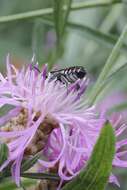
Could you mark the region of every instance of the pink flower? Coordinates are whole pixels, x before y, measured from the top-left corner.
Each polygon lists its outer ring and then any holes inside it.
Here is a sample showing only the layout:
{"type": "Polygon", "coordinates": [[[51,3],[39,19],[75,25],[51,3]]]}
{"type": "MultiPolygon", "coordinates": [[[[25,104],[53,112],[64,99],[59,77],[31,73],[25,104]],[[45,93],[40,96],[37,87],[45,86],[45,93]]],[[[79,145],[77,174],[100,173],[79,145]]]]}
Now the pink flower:
{"type": "MultiPolygon", "coordinates": [[[[100,130],[103,126],[105,119],[99,116],[95,107],[82,106],[85,99],[83,95],[86,89],[88,82],[86,79],[76,81],[76,83],[66,87],[59,82],[51,81],[49,83],[49,78],[47,77],[47,68],[45,64],[40,73],[37,65],[33,67],[30,65],[25,69],[17,70],[14,66],[10,64],[9,57],[7,57],[7,76],[0,75],[0,108],[8,104],[12,107],[10,111],[0,118],[1,129],[0,134],[1,141],[6,142],[9,149],[9,157],[3,164],[0,169],[1,172],[9,163],[12,163],[11,168],[13,178],[18,186],[20,185],[20,168],[23,157],[27,155],[33,155],[41,150],[44,159],[40,159],[39,162],[42,166],[43,170],[58,166],[58,173],[62,181],[63,180],[69,180],[78,174],[85,165],[90,156],[91,152],[99,134],[100,130]],[[76,86],[77,82],[80,85],[80,89],[76,91],[76,86]]],[[[123,151],[119,151],[122,146],[126,145],[126,140],[117,141],[116,150],[116,155],[113,162],[113,166],[122,167],[127,167],[127,161],[122,160],[120,157],[127,153],[123,151]]],[[[117,129],[118,123],[113,126],[116,130],[116,136],[118,137],[125,130],[126,126],[122,125],[117,129]]],[[[118,184],[115,176],[111,176],[109,180],[118,184]]]]}

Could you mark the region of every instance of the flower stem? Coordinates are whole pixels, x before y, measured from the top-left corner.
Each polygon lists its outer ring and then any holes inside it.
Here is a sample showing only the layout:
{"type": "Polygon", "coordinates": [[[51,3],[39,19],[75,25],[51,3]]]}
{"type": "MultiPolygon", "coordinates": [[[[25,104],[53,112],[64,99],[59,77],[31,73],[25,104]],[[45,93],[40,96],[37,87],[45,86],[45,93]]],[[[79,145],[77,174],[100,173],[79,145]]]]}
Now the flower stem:
{"type": "MultiPolygon", "coordinates": [[[[33,11],[25,12],[26,13],[21,13],[5,16],[1,16],[0,19],[0,23],[10,22],[20,20],[33,18],[40,17],[48,15],[53,14],[53,8],[44,8],[46,9],[41,9],[33,11]]],[[[122,3],[122,0],[92,0],[90,1],[88,0],[84,2],[73,3],[71,6],[71,10],[73,11],[76,10],[92,8],[97,7],[104,6],[108,6],[119,3],[122,3]]],[[[64,5],[63,10],[65,10],[68,8],[65,6],[64,5]]]]}

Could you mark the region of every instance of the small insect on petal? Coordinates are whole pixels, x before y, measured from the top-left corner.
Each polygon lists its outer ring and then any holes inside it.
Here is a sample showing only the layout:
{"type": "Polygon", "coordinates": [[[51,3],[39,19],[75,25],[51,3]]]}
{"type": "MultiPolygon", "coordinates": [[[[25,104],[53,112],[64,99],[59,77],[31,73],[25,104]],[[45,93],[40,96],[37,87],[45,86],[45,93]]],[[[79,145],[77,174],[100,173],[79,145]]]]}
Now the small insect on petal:
{"type": "MultiPolygon", "coordinates": [[[[50,71],[49,82],[53,80],[56,80],[54,81],[59,82],[66,85],[67,87],[70,84],[72,84],[76,82],[78,80],[84,80],[82,79],[86,78],[87,73],[85,69],[83,68],[85,67],[79,66],[73,66],[75,67],[71,67],[63,69],[52,71],[51,72],[50,71]]],[[[77,90],[81,87],[79,86],[78,86],[77,90]]]]}

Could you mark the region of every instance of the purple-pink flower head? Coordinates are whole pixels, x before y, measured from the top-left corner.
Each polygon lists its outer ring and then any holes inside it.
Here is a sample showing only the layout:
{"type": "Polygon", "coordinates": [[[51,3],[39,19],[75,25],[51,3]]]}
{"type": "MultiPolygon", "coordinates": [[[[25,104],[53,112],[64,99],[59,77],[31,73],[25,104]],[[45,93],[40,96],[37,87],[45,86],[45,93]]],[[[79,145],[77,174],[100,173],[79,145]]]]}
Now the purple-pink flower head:
{"type": "MultiPolygon", "coordinates": [[[[26,68],[23,67],[21,70],[17,70],[12,64],[11,66],[8,55],[7,60],[7,74],[5,77],[0,73],[0,107],[7,105],[11,106],[10,111],[0,118],[0,141],[7,143],[9,150],[9,155],[7,159],[0,168],[0,172],[9,164],[11,164],[11,168],[12,176],[18,186],[20,183],[20,169],[22,160],[24,156],[26,157],[37,153],[41,151],[43,156],[38,162],[42,165],[41,169],[50,171],[53,167],[57,168],[58,174],[62,180],[69,180],[78,174],[83,167],[85,167],[86,163],[89,158],[105,119],[96,115],[97,111],[94,106],[90,107],[86,106],[82,106],[84,101],[84,93],[88,84],[88,80],[86,79],[78,80],[74,83],[67,86],[63,85],[59,82],[53,80],[49,82],[49,78],[47,72],[47,67],[45,64],[40,72],[37,63],[34,67],[30,65],[26,68]],[[77,82],[80,87],[77,91],[77,82]]],[[[121,146],[126,145],[126,140],[118,141],[116,149],[117,151],[113,164],[114,166],[127,167],[127,161],[120,160],[124,153],[119,151],[121,146]]],[[[122,125],[120,128],[116,128],[116,135],[119,136],[124,130],[126,126],[122,125]]],[[[111,176],[110,180],[117,183],[115,177],[111,176]]]]}

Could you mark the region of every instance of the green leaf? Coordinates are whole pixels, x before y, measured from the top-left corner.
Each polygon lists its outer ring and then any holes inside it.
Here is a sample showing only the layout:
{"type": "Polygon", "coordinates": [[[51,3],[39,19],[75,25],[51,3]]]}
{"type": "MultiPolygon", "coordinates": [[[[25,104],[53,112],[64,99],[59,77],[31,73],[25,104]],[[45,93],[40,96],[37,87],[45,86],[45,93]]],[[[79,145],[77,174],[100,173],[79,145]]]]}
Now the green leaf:
{"type": "MultiPolygon", "coordinates": [[[[31,168],[31,166],[32,168],[35,163],[36,165],[36,163],[40,157],[41,156],[39,152],[38,154],[37,154],[31,158],[28,159],[28,158],[22,161],[21,170],[22,173],[27,170],[31,168]]],[[[9,165],[5,170],[1,173],[0,180],[4,180],[3,179],[11,176],[11,173],[9,165]]]]}
{"type": "Polygon", "coordinates": [[[26,159],[23,163],[21,167],[21,171],[23,172],[29,169],[35,164],[36,164],[36,163],[40,157],[40,154],[36,154],[36,155],[29,159],[26,159]]]}
{"type": "Polygon", "coordinates": [[[0,144],[0,167],[4,162],[5,161],[6,161],[8,157],[8,149],[7,145],[3,143],[4,144],[0,144]]]}
{"type": "MultiPolygon", "coordinates": [[[[100,87],[98,93],[98,94],[101,93],[101,92],[108,83],[117,78],[117,75],[120,74],[121,71],[122,73],[123,69],[127,69],[126,66],[127,68],[127,62],[125,62],[125,63],[112,72],[105,80],[101,82],[100,87]]],[[[110,114],[114,111],[115,111],[115,108],[113,108],[113,110],[112,108],[110,112],[108,109],[107,113],[110,114]]],[[[123,109],[122,108],[120,105],[121,108],[119,109],[123,109]]]]}
{"type": "MultiPolygon", "coordinates": [[[[12,180],[8,179],[6,179],[1,182],[3,183],[0,183],[0,190],[19,190],[19,187],[18,189],[16,185],[13,181],[12,183],[12,180]]],[[[36,181],[32,179],[33,180],[29,179],[24,179],[22,182],[24,186],[25,184],[25,187],[28,187],[36,184],[36,181]]]]}
{"type": "MultiPolygon", "coordinates": [[[[107,33],[104,33],[100,31],[93,28],[91,28],[85,25],[75,23],[69,22],[68,25],[69,28],[79,32],[84,36],[85,36],[90,39],[92,39],[98,43],[98,42],[103,45],[108,47],[109,48],[113,48],[113,47],[117,41],[118,39],[118,37],[107,33]]],[[[127,52],[127,45],[123,45],[122,50],[125,52],[127,52]]]]}
{"type": "Polygon", "coordinates": [[[125,70],[127,66],[127,62],[126,62],[119,67],[113,70],[110,75],[109,75],[105,81],[108,81],[115,77],[116,77],[116,75],[123,71],[123,68],[125,70]]]}
{"type": "Polygon", "coordinates": [[[59,181],[60,179],[58,175],[45,173],[21,173],[21,176],[26,178],[39,179],[43,179],[54,180],[59,181]]]}
{"type": "Polygon", "coordinates": [[[80,190],[104,190],[105,187],[112,169],[112,161],[114,157],[115,151],[115,138],[113,129],[110,123],[108,122],[106,122],[104,127],[102,129],[100,135],[94,148],[91,156],[85,169],[73,180],[65,185],[62,189],[63,190],[80,190]]]}
{"type": "Polygon", "coordinates": [[[96,99],[101,92],[102,90],[102,81],[105,81],[111,73],[112,72],[113,72],[114,65],[116,64],[116,61],[119,55],[120,49],[121,49],[125,39],[127,35],[127,24],[124,28],[124,29],[118,40],[113,49],[108,59],[107,60],[107,61],[99,76],[97,81],[92,90],[90,95],[89,96],[89,104],[93,104],[96,100],[96,99]]]}
{"type": "MultiPolygon", "coordinates": [[[[85,25],[69,22],[68,21],[67,25],[69,29],[72,29],[79,32],[85,37],[85,36],[90,39],[92,39],[98,43],[100,43],[100,44],[105,46],[109,48],[113,48],[113,47],[116,43],[118,39],[118,37],[110,34],[108,32],[107,34],[95,29],[85,25]]],[[[43,18],[42,17],[41,22],[44,24],[48,25],[52,27],[54,27],[54,25],[51,19],[47,18],[43,18]]],[[[127,46],[126,44],[122,44],[124,45],[122,46],[120,51],[125,52],[123,53],[127,52],[127,46]]]]}

